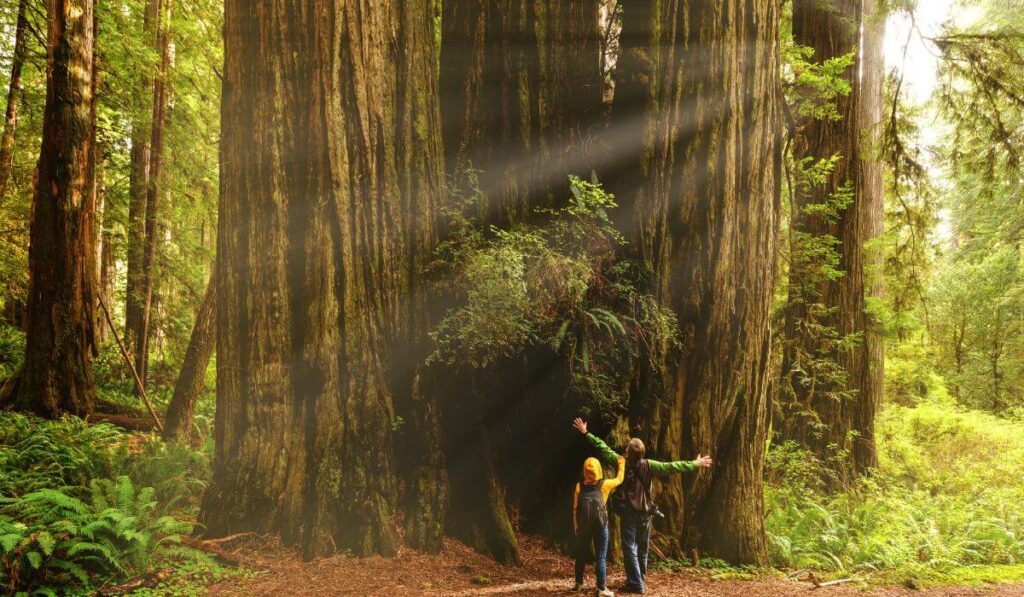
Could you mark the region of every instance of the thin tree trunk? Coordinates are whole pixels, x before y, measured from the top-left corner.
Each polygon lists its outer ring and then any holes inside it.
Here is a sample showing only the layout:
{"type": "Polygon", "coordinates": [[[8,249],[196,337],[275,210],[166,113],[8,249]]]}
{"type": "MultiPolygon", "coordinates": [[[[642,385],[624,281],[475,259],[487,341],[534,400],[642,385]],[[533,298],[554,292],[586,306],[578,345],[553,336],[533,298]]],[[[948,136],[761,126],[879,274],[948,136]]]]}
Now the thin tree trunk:
{"type": "Polygon", "coordinates": [[[199,308],[179,376],[165,417],[163,435],[164,441],[179,441],[187,443],[191,439],[192,423],[195,405],[204,388],[206,370],[215,347],[216,333],[216,321],[215,317],[217,297],[215,276],[210,278],[202,303],[199,308]]]}
{"type": "MultiPolygon", "coordinates": [[[[396,158],[403,90],[419,88],[403,80],[397,59],[412,26],[429,32],[432,21],[424,10],[405,20],[412,1],[386,0],[357,5],[339,0],[299,0],[253,5],[247,0],[229,0],[225,6],[225,65],[222,113],[222,167],[217,260],[217,446],[213,481],[200,515],[211,535],[244,531],[277,532],[287,544],[301,544],[307,557],[345,549],[358,553],[395,554],[398,541],[393,518],[400,500],[395,472],[396,428],[392,348],[395,311],[409,296],[410,255],[421,227],[403,207],[416,189],[402,189],[398,173],[406,163],[396,158]]],[[[437,98],[415,93],[410,97],[429,107],[437,98]]],[[[420,44],[433,38],[419,34],[420,44]]]]}
{"type": "MultiPolygon", "coordinates": [[[[884,234],[885,202],[884,170],[880,154],[880,148],[884,124],[884,97],[883,82],[885,75],[884,45],[887,13],[879,0],[863,0],[863,21],[861,43],[861,79],[859,111],[863,149],[861,153],[860,176],[860,188],[863,210],[864,242],[868,243],[884,234]]],[[[865,334],[866,363],[862,399],[858,401],[853,418],[853,429],[858,432],[854,439],[852,456],[855,470],[862,475],[878,465],[877,450],[875,440],[875,420],[884,392],[884,375],[885,349],[880,322],[868,316],[865,334]]],[[[881,300],[886,296],[883,271],[884,257],[877,247],[867,247],[865,282],[867,297],[881,300]]]]}
{"type": "MultiPolygon", "coordinates": [[[[132,125],[130,161],[129,202],[127,236],[127,274],[124,342],[129,350],[135,351],[144,333],[148,316],[145,275],[145,262],[147,251],[147,205],[151,162],[150,139],[152,132],[151,118],[153,109],[149,103],[154,95],[155,77],[145,76],[142,92],[144,104],[132,125]]],[[[160,52],[157,33],[160,5],[160,0],[145,0],[143,33],[146,43],[156,52],[160,52]]],[[[140,363],[137,355],[133,358],[137,369],[140,363]]]]}
{"type": "Polygon", "coordinates": [[[171,19],[173,0],[160,0],[156,26],[157,32],[157,45],[161,53],[161,60],[154,83],[153,96],[152,132],[150,138],[148,181],[146,192],[145,223],[145,237],[142,267],[142,327],[135,339],[135,354],[136,368],[143,383],[147,381],[150,339],[155,308],[155,287],[158,247],[160,242],[161,228],[159,219],[160,197],[163,191],[162,178],[165,133],[168,104],[168,77],[172,52],[171,19]]]}
{"type": "Polygon", "coordinates": [[[50,0],[48,7],[48,65],[49,73],[43,119],[42,145],[38,165],[38,183],[33,201],[29,254],[28,326],[24,364],[0,391],[0,402],[7,407],[31,411],[48,418],[67,412],[83,416],[91,414],[96,400],[91,364],[95,340],[95,261],[94,210],[89,168],[93,140],[91,100],[94,47],[92,0],[50,0]]]}
{"type": "Polygon", "coordinates": [[[8,183],[10,179],[13,166],[13,158],[19,106],[22,94],[21,74],[27,52],[26,47],[26,36],[28,25],[26,14],[27,0],[20,0],[18,6],[18,12],[15,39],[15,45],[12,60],[4,128],[0,144],[0,204],[4,200],[8,183]]]}
{"type": "Polygon", "coordinates": [[[652,292],[676,313],[681,330],[680,347],[653,347],[659,367],[644,367],[631,403],[631,432],[647,441],[652,458],[693,458],[699,453],[714,455],[716,467],[685,478],[674,476],[659,484],[655,498],[665,512],[666,555],[681,555],[691,548],[733,562],[764,563],[768,556],[763,522],[762,469],[768,426],[767,392],[770,344],[769,329],[778,232],[781,151],[778,95],[780,6],[778,0],[746,0],[722,3],[648,0],[625,6],[611,129],[639,136],[637,150],[615,170],[612,187],[627,209],[621,223],[639,258],[652,272],[652,292]]]}

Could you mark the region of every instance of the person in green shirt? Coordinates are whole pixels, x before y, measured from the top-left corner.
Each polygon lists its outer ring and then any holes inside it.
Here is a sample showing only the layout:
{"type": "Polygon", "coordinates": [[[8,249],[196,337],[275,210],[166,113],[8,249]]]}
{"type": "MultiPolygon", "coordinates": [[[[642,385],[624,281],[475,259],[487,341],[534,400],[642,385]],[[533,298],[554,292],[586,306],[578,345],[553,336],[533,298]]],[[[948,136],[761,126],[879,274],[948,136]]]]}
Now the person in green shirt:
{"type": "MultiPolygon", "coordinates": [[[[662,477],[712,466],[712,457],[699,455],[695,460],[664,462],[645,458],[645,446],[639,438],[631,438],[626,449],[625,480],[618,490],[624,492],[625,506],[620,514],[620,526],[623,554],[627,578],[627,584],[620,591],[624,593],[645,593],[644,581],[647,569],[651,518],[656,509],[651,497],[651,482],[655,476],[662,477]]],[[[617,462],[620,456],[598,437],[588,432],[586,422],[577,417],[573,425],[598,451],[602,459],[609,463],[617,462]]]]}

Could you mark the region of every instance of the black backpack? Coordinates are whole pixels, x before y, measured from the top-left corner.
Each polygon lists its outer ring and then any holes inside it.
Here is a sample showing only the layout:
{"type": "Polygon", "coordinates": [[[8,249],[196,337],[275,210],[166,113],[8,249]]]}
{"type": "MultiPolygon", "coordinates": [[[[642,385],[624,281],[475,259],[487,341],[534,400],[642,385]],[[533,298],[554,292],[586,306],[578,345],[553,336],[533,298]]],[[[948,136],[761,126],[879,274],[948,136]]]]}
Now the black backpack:
{"type": "Polygon", "coordinates": [[[608,516],[602,493],[603,479],[592,485],[588,485],[581,482],[577,505],[577,528],[581,531],[585,529],[606,527],[608,523],[608,516]]]}
{"type": "Polygon", "coordinates": [[[643,505],[650,507],[645,489],[649,487],[650,475],[646,460],[642,459],[631,466],[627,464],[623,483],[613,491],[609,501],[611,511],[620,516],[630,512],[645,511],[637,509],[636,504],[632,503],[631,496],[643,505]]]}

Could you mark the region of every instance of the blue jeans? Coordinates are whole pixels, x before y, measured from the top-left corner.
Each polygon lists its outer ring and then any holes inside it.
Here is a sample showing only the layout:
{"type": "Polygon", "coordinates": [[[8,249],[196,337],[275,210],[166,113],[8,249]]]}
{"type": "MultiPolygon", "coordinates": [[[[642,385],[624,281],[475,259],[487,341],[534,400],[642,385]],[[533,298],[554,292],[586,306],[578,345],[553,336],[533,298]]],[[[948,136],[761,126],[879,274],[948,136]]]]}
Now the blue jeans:
{"type": "Polygon", "coordinates": [[[644,580],[647,570],[651,521],[651,516],[645,513],[633,511],[626,511],[620,517],[620,529],[625,568],[628,586],[634,589],[644,590],[644,580]]]}
{"type": "Polygon", "coordinates": [[[575,574],[577,583],[582,584],[586,564],[589,559],[591,545],[593,545],[595,555],[594,562],[597,588],[603,591],[606,587],[606,562],[609,540],[609,531],[607,525],[600,527],[593,527],[589,529],[581,529],[577,536],[575,574]]]}

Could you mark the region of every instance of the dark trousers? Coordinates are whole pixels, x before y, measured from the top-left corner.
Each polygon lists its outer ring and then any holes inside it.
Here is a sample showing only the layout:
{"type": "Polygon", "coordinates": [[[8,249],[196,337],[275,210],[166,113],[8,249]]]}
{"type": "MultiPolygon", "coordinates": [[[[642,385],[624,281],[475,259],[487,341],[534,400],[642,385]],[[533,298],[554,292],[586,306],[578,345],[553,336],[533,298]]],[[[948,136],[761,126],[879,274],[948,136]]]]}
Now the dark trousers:
{"type": "Polygon", "coordinates": [[[623,556],[628,585],[632,588],[643,590],[647,569],[651,523],[651,515],[627,509],[620,517],[620,526],[623,556]]]}
{"type": "Polygon", "coordinates": [[[591,527],[587,529],[579,529],[577,536],[575,574],[577,583],[582,584],[586,565],[589,559],[593,547],[595,572],[597,588],[601,590],[606,589],[606,562],[609,539],[609,530],[607,525],[591,527]]]}

